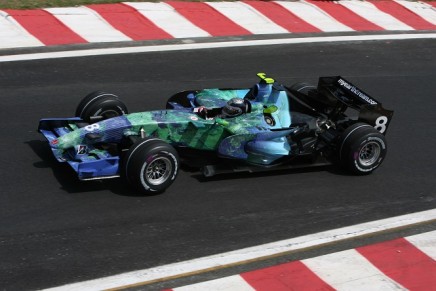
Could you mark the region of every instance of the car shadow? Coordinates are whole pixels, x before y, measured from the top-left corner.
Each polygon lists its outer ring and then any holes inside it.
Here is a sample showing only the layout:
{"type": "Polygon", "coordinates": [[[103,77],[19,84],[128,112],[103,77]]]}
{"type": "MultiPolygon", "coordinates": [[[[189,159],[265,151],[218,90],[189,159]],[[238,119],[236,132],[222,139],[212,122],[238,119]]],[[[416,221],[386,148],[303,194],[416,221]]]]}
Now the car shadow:
{"type": "Polygon", "coordinates": [[[117,195],[124,196],[145,196],[137,192],[129,187],[119,179],[98,180],[86,181],[80,181],[77,177],[76,172],[66,163],[59,163],[54,157],[46,141],[36,140],[32,140],[25,142],[39,158],[40,160],[33,163],[34,168],[47,169],[47,168],[51,169],[56,180],[61,185],[60,189],[70,194],[103,191],[109,191],[117,195]]]}
{"type": "Polygon", "coordinates": [[[297,174],[324,171],[328,172],[335,175],[346,176],[352,176],[352,174],[348,173],[339,167],[335,165],[324,165],[320,166],[298,168],[280,169],[276,169],[261,171],[252,172],[246,171],[233,171],[224,173],[220,173],[210,177],[205,177],[199,170],[195,170],[189,167],[187,169],[192,173],[191,176],[200,182],[219,181],[223,180],[244,179],[254,178],[261,177],[276,176],[297,174]]]}
{"type": "MultiPolygon", "coordinates": [[[[150,194],[146,195],[133,189],[120,179],[95,180],[91,181],[80,181],[77,177],[76,172],[66,163],[60,163],[54,157],[46,141],[36,140],[25,142],[41,160],[32,163],[35,168],[48,169],[52,169],[53,175],[61,186],[60,189],[70,194],[103,191],[108,191],[117,195],[134,197],[143,196],[155,196],[160,194],[150,194]]],[[[334,165],[326,165],[322,166],[288,169],[282,169],[263,171],[252,172],[244,171],[221,173],[211,177],[206,177],[200,172],[198,168],[187,165],[182,162],[181,170],[189,175],[193,178],[202,183],[214,181],[241,179],[284,175],[315,172],[322,171],[326,171],[336,175],[347,176],[351,175],[339,167],[334,165]]]]}

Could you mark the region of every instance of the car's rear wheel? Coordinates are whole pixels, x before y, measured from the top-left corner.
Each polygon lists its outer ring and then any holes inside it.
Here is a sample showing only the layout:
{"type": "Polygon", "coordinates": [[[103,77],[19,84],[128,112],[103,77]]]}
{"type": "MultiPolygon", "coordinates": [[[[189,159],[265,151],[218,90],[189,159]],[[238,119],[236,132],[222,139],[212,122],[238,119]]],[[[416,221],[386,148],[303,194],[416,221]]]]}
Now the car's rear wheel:
{"type": "Polygon", "coordinates": [[[75,112],[75,116],[79,117],[87,122],[91,123],[97,121],[123,115],[128,113],[127,107],[116,95],[100,91],[96,91],[89,94],[81,100],[75,112]]]}
{"type": "Polygon", "coordinates": [[[339,144],[339,160],[342,166],[353,173],[361,175],[369,174],[381,165],[387,153],[387,144],[384,135],[369,125],[364,123],[356,123],[345,130],[341,137],[339,144]]]}
{"type": "Polygon", "coordinates": [[[145,194],[157,194],[165,191],[174,181],[178,173],[180,163],[177,152],[171,145],[159,139],[152,138],[148,139],[141,139],[134,143],[123,157],[121,163],[120,169],[121,175],[125,180],[137,190],[145,194]]]}

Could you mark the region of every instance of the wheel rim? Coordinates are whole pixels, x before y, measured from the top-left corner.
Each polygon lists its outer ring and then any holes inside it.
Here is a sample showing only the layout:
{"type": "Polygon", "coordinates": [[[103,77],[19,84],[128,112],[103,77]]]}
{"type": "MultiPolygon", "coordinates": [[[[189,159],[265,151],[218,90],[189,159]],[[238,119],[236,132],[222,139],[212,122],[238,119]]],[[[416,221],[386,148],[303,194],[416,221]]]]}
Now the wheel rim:
{"type": "Polygon", "coordinates": [[[171,174],[172,170],[172,166],[171,162],[168,158],[164,157],[159,157],[155,159],[147,166],[147,167],[145,171],[145,178],[147,182],[153,185],[159,185],[163,183],[168,179],[171,174]]]}
{"type": "Polygon", "coordinates": [[[104,111],[99,114],[100,115],[105,119],[106,119],[119,116],[120,114],[115,110],[109,109],[104,111]]]}
{"type": "Polygon", "coordinates": [[[371,166],[379,159],[381,151],[381,148],[379,144],[375,142],[369,142],[362,147],[359,153],[359,161],[361,165],[366,166],[371,166]]]}

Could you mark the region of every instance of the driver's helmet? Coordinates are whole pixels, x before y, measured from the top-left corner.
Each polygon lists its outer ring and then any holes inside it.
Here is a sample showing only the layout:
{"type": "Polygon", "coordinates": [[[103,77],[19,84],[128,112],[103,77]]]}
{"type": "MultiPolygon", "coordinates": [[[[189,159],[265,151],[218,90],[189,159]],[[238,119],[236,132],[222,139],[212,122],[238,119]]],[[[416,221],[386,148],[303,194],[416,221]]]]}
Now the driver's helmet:
{"type": "Polygon", "coordinates": [[[247,105],[244,100],[245,99],[239,98],[231,98],[222,109],[222,114],[226,117],[235,117],[247,112],[247,105]]]}

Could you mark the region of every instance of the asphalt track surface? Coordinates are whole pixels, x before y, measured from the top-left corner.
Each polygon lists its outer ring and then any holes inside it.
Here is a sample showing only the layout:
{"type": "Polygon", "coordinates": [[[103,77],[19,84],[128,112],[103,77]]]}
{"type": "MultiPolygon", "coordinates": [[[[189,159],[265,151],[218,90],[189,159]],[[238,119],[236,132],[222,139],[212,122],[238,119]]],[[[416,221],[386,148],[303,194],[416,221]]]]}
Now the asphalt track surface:
{"type": "Polygon", "coordinates": [[[432,40],[407,40],[366,42],[301,44],[120,55],[4,63],[0,64],[1,111],[0,226],[0,290],[30,290],[49,287],[166,264],[379,219],[436,208],[436,156],[433,151],[436,140],[435,118],[436,98],[436,42],[432,40]],[[56,162],[42,136],[35,131],[41,117],[71,117],[79,100],[89,92],[100,89],[120,95],[132,112],[164,108],[167,97],[180,90],[219,87],[249,87],[257,81],[255,73],[264,71],[287,85],[302,80],[316,83],[318,76],[342,75],[383,103],[386,108],[396,110],[387,135],[388,155],[383,165],[371,175],[361,177],[349,176],[331,167],[312,170],[284,171],[259,174],[231,174],[204,180],[197,172],[182,171],[173,185],[164,194],[155,196],[139,196],[128,190],[117,180],[101,182],[79,182],[67,166],[56,162]]]}

